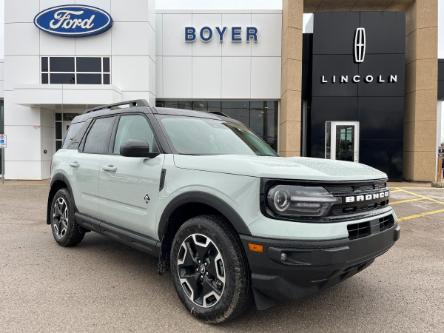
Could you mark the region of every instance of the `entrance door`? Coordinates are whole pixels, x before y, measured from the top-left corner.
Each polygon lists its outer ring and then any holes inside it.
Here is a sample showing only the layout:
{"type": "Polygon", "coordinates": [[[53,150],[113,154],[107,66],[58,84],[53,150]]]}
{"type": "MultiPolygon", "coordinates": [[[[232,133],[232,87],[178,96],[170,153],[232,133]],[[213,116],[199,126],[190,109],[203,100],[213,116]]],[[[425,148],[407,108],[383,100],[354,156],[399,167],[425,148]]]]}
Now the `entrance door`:
{"type": "Polygon", "coordinates": [[[325,157],[331,159],[358,162],[359,160],[359,122],[329,121],[325,124],[325,157]]]}
{"type": "Polygon", "coordinates": [[[56,113],[55,116],[55,131],[56,135],[55,137],[56,147],[56,151],[60,149],[67,134],[71,122],[78,113],[56,113]]]}
{"type": "Polygon", "coordinates": [[[64,120],[62,123],[62,138],[64,142],[64,138],[65,139],[69,129],[71,122],[72,121],[68,121],[64,120]]]}

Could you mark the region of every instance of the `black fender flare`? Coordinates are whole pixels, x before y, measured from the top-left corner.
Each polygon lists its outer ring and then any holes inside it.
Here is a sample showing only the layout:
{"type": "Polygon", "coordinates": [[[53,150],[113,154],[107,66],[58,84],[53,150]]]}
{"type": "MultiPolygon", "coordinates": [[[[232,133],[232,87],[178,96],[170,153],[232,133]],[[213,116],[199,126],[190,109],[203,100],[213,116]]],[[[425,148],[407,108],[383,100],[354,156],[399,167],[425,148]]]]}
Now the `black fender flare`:
{"type": "Polygon", "coordinates": [[[238,233],[244,235],[251,235],[249,228],[241,217],[231,206],[221,199],[205,192],[195,191],[187,192],[179,195],[173,199],[168,203],[161,216],[158,227],[158,235],[160,240],[162,240],[168,228],[168,224],[171,216],[176,209],[185,204],[204,204],[218,211],[229,221],[237,232],[238,233]]]}
{"type": "Polygon", "coordinates": [[[72,189],[70,183],[65,175],[61,173],[56,173],[51,179],[50,186],[50,190],[48,194],[47,211],[47,224],[50,224],[50,218],[49,218],[52,200],[53,195],[55,194],[53,188],[54,182],[55,184],[58,180],[59,181],[63,182],[71,195],[75,209],[76,212],[77,210],[74,199],[72,189]]]}

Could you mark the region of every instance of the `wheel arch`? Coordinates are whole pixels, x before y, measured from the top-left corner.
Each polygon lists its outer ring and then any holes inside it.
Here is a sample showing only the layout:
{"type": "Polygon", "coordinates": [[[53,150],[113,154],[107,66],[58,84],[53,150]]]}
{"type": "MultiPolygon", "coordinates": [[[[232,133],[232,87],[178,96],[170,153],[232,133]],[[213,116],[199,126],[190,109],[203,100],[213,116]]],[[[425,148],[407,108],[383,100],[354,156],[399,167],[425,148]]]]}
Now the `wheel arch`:
{"type": "Polygon", "coordinates": [[[251,235],[249,228],[238,213],[227,203],[223,200],[213,195],[203,192],[194,191],[181,194],[172,200],[165,208],[160,219],[158,229],[158,236],[161,242],[160,247],[159,270],[162,272],[168,270],[169,253],[173,239],[177,231],[184,222],[193,217],[200,215],[216,215],[220,216],[226,220],[229,226],[238,234],[247,235],[251,235]]]}
{"type": "MultiPolygon", "coordinates": [[[[51,178],[50,189],[48,196],[47,207],[47,218],[46,220],[47,224],[51,224],[50,218],[51,204],[55,194],[59,189],[65,188],[68,190],[71,195],[72,199],[74,200],[71,186],[68,180],[65,175],[64,175],[60,173],[55,175],[51,178]]],[[[75,208],[75,204],[74,202],[74,206],[75,208]]]]}

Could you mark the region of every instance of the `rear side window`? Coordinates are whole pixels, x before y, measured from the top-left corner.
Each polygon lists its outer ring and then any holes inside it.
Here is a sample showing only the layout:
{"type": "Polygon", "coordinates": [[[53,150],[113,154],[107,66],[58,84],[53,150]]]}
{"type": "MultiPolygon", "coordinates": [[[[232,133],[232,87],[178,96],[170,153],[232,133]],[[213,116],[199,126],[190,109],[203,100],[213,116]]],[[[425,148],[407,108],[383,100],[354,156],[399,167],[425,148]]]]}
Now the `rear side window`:
{"type": "Polygon", "coordinates": [[[85,131],[87,126],[86,127],[87,122],[80,122],[78,123],[72,123],[70,126],[67,134],[63,144],[63,149],[77,149],[85,131]]]}
{"type": "Polygon", "coordinates": [[[108,148],[115,117],[107,117],[105,118],[99,118],[95,120],[86,138],[83,150],[84,153],[100,154],[104,154],[108,153],[108,148]]]}
{"type": "Polygon", "coordinates": [[[121,117],[119,123],[116,135],[114,147],[114,154],[120,154],[120,147],[128,141],[133,140],[144,142],[148,144],[151,152],[158,152],[157,144],[156,143],[153,132],[147,120],[144,116],[140,115],[128,115],[121,117]]]}

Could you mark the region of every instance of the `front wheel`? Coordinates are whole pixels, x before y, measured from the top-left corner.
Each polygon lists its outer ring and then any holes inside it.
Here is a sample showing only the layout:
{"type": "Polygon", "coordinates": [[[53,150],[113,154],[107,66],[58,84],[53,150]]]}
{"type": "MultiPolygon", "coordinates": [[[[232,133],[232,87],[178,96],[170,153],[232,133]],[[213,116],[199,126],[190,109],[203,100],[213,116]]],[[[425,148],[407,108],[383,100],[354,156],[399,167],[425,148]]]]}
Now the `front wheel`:
{"type": "Polygon", "coordinates": [[[220,323],[232,319],[244,311],[250,300],[250,280],[247,262],[240,243],[235,234],[227,225],[226,221],[217,216],[198,216],[187,221],[180,227],[174,239],[170,256],[170,264],[173,281],[177,292],[183,304],[195,317],[210,323],[220,323]]]}
{"type": "Polygon", "coordinates": [[[54,238],[59,245],[66,247],[74,246],[81,242],[86,231],[75,222],[74,207],[73,201],[71,196],[67,189],[60,189],[55,194],[52,201],[50,215],[51,228],[54,238]]]}

